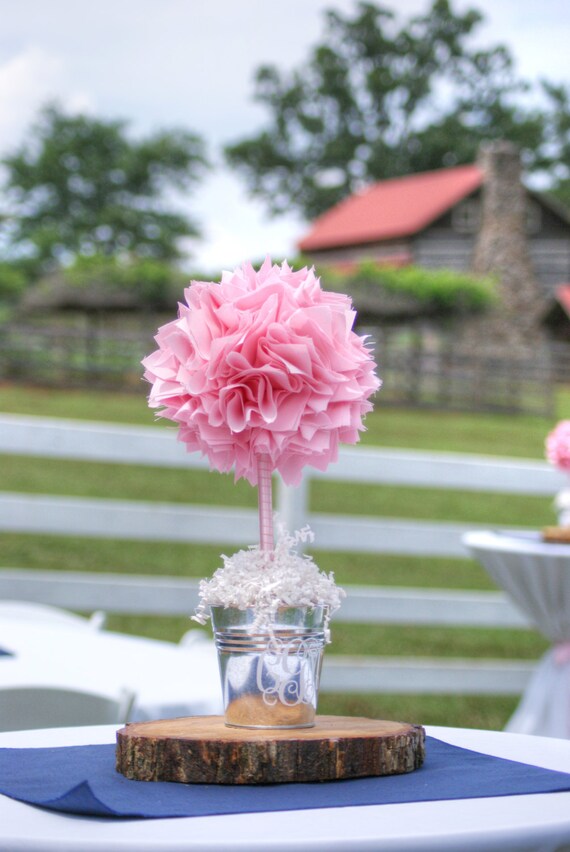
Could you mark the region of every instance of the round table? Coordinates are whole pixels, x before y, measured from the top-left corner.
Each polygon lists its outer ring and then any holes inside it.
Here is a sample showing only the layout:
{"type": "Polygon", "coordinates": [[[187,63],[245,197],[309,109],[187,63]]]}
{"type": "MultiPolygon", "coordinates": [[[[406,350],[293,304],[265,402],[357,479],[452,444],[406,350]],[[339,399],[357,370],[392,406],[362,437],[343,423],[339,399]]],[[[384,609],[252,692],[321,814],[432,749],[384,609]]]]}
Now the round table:
{"type": "Polygon", "coordinates": [[[545,543],[538,532],[507,532],[480,531],[468,533],[463,539],[464,545],[546,638],[553,644],[537,665],[520,703],[506,727],[507,731],[565,738],[570,738],[570,544],[545,543]]]}
{"type": "MultiPolygon", "coordinates": [[[[519,852],[551,852],[570,848],[570,796],[570,792],[389,805],[322,809],[173,819],[122,820],[64,815],[34,807],[0,796],[0,850],[35,852],[168,852],[237,852],[370,852],[375,849],[384,852],[487,852],[501,849],[519,852]]],[[[453,744],[502,757],[562,771],[570,771],[570,742],[498,732],[428,727],[428,734],[453,744]]],[[[61,729],[0,734],[0,747],[32,747],[114,742],[115,726],[61,729]]]]}

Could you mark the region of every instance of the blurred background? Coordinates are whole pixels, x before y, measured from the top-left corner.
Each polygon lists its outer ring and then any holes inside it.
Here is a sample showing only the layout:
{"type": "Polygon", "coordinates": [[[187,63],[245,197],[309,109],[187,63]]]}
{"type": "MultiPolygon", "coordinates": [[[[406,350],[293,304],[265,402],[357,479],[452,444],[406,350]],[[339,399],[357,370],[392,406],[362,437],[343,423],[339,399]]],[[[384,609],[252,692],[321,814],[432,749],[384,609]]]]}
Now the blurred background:
{"type": "MultiPolygon", "coordinates": [[[[58,380],[81,385],[81,359],[89,379],[105,386],[139,384],[132,372],[149,345],[158,312],[172,313],[189,277],[215,277],[245,260],[261,262],[265,256],[316,263],[329,285],[351,293],[363,326],[393,326],[395,333],[374,332],[383,360],[396,377],[385,388],[416,384],[407,362],[422,363],[433,387],[441,347],[464,336],[463,321],[487,310],[504,281],[493,257],[473,265],[474,228],[465,207],[453,211],[461,196],[447,198],[450,216],[462,215],[461,226],[453,220],[444,252],[420,252],[392,240],[381,253],[370,243],[350,252],[311,251],[311,234],[321,215],[379,181],[475,164],[487,142],[505,140],[517,146],[527,191],[544,195],[527,198],[527,228],[536,281],[529,281],[533,318],[525,324],[520,305],[506,311],[506,322],[521,325],[520,338],[541,345],[540,386],[548,385],[553,368],[567,373],[569,348],[542,346],[570,340],[570,322],[556,287],[570,281],[570,233],[566,208],[570,197],[570,115],[566,49],[570,17],[564,2],[458,2],[418,0],[383,4],[310,0],[272,6],[255,0],[238,5],[228,2],[106,3],[88,7],[61,0],[49,5],[25,0],[16,6],[4,1],[0,46],[0,376],[45,382],[58,380]],[[424,269],[452,269],[455,275],[429,277],[424,269]],[[40,353],[53,353],[49,363],[29,350],[32,337],[40,353]],[[371,259],[376,266],[355,273],[355,264],[371,259]]],[[[552,411],[553,403],[540,393],[535,404],[509,403],[510,407],[552,411]]],[[[398,203],[411,209],[427,194],[417,191],[398,203]]],[[[381,199],[374,214],[390,219],[392,203],[381,199]]],[[[431,386],[415,401],[431,404],[436,393],[431,386]]],[[[512,272],[514,277],[533,278],[528,266],[512,272]]],[[[464,407],[474,395],[469,391],[453,403],[464,407]]],[[[497,405],[497,393],[489,391],[482,403],[497,405]]],[[[511,339],[496,355],[511,358],[511,339]]],[[[479,186],[462,189],[467,198],[479,186]]]]}
{"type": "MultiPolygon", "coordinates": [[[[63,0],[0,0],[0,411],[15,414],[153,427],[139,360],[151,350],[157,325],[173,317],[189,278],[219,278],[222,269],[265,258],[315,263],[325,286],[350,292],[360,313],[359,330],[373,334],[383,386],[363,440],[367,446],[544,459],[544,437],[557,418],[570,416],[570,72],[568,64],[570,9],[566,0],[402,0],[375,4],[341,0],[240,0],[100,0],[96,5],[63,0]],[[378,200],[373,211],[359,204],[371,186],[378,200]],[[384,230],[364,238],[359,228],[380,220],[384,230]],[[388,231],[397,209],[401,232],[388,231]],[[422,183],[425,172],[435,175],[435,185],[422,183]]],[[[3,450],[2,487],[7,493],[97,500],[153,501],[255,508],[254,490],[205,471],[35,456],[31,450],[3,450]]],[[[5,524],[0,535],[0,563],[5,568],[197,577],[208,576],[219,563],[219,544],[121,539],[120,534],[74,535],[72,511],[66,536],[30,522],[27,533],[5,524]]],[[[314,482],[309,499],[311,510],[464,525],[540,527],[554,520],[551,495],[483,493],[468,488],[314,482]]],[[[544,637],[529,629],[420,626],[338,624],[331,653],[535,660],[548,648],[544,637]]],[[[496,587],[479,564],[461,556],[351,553],[315,551],[322,569],[335,571],[340,583],[487,592],[496,587]]],[[[518,702],[515,693],[462,695],[326,696],[322,711],[401,716],[426,722],[501,728],[518,702]]],[[[188,618],[139,616],[110,614],[109,627],[176,641],[189,628],[188,618]]]]}
{"type": "MultiPolygon", "coordinates": [[[[261,0],[194,2],[167,0],[159,6],[149,0],[78,4],[68,0],[56,0],[48,6],[39,0],[1,1],[2,25],[0,36],[0,154],[3,158],[33,140],[39,109],[56,101],[67,116],[83,114],[94,120],[128,122],[128,139],[136,140],[173,127],[201,136],[213,166],[191,190],[176,194],[175,203],[193,217],[203,236],[184,245],[187,267],[212,271],[267,254],[290,257],[307,224],[302,210],[292,205],[281,217],[270,220],[264,200],[253,200],[240,173],[227,165],[222,148],[255,136],[271,125],[272,111],[255,99],[255,73],[261,65],[274,65],[285,78],[307,66],[313,48],[327,42],[326,10],[333,9],[342,17],[355,19],[359,6],[352,0],[295,0],[270,5],[261,0]]],[[[513,61],[513,76],[531,82],[533,91],[517,96],[519,107],[547,106],[537,82],[543,78],[557,84],[568,84],[567,46],[570,27],[570,13],[564,0],[546,0],[538,5],[530,0],[481,0],[451,3],[451,13],[458,18],[474,7],[483,17],[465,40],[470,49],[489,50],[499,44],[504,45],[513,61]]],[[[431,7],[427,0],[405,0],[378,5],[395,13],[397,23],[381,21],[388,34],[407,26],[411,18],[428,14],[431,7]]],[[[421,109],[420,127],[439,120],[443,109],[433,98],[421,109]]],[[[445,98],[445,85],[438,96],[445,98]]]]}

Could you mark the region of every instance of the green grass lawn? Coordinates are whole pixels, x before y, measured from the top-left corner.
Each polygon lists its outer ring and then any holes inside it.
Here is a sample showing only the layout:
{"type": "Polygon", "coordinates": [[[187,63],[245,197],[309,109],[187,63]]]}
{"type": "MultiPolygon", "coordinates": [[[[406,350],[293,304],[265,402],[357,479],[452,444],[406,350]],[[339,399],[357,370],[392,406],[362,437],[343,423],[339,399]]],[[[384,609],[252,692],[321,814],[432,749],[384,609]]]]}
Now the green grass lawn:
{"type": "MultiPolygon", "coordinates": [[[[1,458],[1,490],[8,491],[255,507],[258,495],[248,484],[214,473],[7,456],[1,458]]],[[[316,481],[311,486],[310,505],[315,512],[351,513],[404,518],[538,527],[555,521],[550,499],[421,488],[384,487],[316,481]]],[[[387,447],[474,453],[543,459],[544,436],[555,424],[539,417],[450,413],[382,408],[380,396],[375,412],[367,418],[363,443],[387,447]]],[[[0,534],[0,566],[198,577],[207,576],[221,563],[219,547],[166,542],[145,542],[13,534],[0,534]]],[[[445,656],[538,659],[547,643],[534,631],[372,626],[337,624],[333,630],[333,643],[326,653],[415,656],[445,656]]],[[[317,550],[314,555],[322,570],[334,571],[339,584],[371,584],[430,588],[493,589],[493,584],[479,564],[469,560],[331,553],[317,550]]],[[[325,695],[321,700],[320,712],[383,716],[427,723],[502,728],[516,704],[516,699],[492,696],[357,696],[325,695]]],[[[5,385],[0,387],[0,411],[13,413],[137,424],[153,426],[156,418],[146,405],[144,384],[140,393],[60,391],[5,385]]],[[[111,616],[110,628],[176,640],[192,625],[188,619],[111,616]]],[[[557,418],[570,417],[570,391],[559,392],[557,418]]],[[[169,428],[162,420],[155,428],[169,428]]]]}
{"type": "MultiPolygon", "coordinates": [[[[541,417],[517,416],[502,414],[469,414],[382,407],[381,391],[377,396],[375,411],[366,418],[367,429],[362,438],[364,444],[455,452],[466,452],[534,458],[543,458],[544,434],[555,424],[541,417]]],[[[140,392],[127,394],[101,391],[59,390],[24,387],[5,384],[0,386],[0,411],[36,415],[149,425],[156,423],[154,413],[148,409],[145,398],[147,387],[142,380],[140,392]]],[[[557,393],[557,418],[570,417],[570,389],[564,388],[557,393]]]]}

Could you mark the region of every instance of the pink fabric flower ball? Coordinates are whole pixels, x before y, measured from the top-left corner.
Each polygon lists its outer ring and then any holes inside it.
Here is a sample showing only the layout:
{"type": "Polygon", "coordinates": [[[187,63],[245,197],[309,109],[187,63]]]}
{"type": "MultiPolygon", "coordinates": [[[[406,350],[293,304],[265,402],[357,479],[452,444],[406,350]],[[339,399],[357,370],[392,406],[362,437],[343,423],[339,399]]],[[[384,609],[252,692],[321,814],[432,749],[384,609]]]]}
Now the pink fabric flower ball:
{"type": "Polygon", "coordinates": [[[556,426],[548,435],[545,442],[547,460],[556,467],[564,471],[570,471],[570,420],[562,420],[556,426]]]}
{"type": "Polygon", "coordinates": [[[373,408],[369,398],[380,386],[366,339],[352,332],[355,314],[348,296],[322,290],[313,270],[293,271],[285,262],[279,267],[267,259],[257,273],[250,264],[223,274],[220,283],[193,281],[185,291],[186,304],[180,304],[178,318],[160,328],[155,338],[159,348],[143,360],[146,378],[151,384],[149,407],[161,409],[159,414],[179,424],[179,437],[190,451],[200,451],[208,457],[211,467],[223,473],[235,468],[235,479],[244,477],[253,485],[257,485],[257,460],[261,454],[269,457],[272,468],[278,470],[287,484],[299,484],[303,466],[309,464],[322,471],[337,458],[339,442],[356,443],[363,426],[362,417],[373,408]]]}

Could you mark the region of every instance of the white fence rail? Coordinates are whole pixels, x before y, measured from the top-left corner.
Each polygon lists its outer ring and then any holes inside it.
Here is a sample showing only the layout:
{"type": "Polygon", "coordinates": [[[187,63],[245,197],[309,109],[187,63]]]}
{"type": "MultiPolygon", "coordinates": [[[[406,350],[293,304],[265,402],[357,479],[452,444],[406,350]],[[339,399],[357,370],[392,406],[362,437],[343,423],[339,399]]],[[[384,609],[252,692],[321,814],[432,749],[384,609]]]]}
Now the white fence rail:
{"type": "MultiPolygon", "coordinates": [[[[0,493],[0,529],[28,532],[178,541],[243,545],[257,539],[257,513],[251,510],[198,506],[185,506],[134,501],[119,501],[0,493]]],[[[544,462],[451,454],[357,448],[342,450],[338,461],[325,476],[331,480],[356,482],[553,496],[565,483],[565,477],[544,462]]],[[[0,415],[0,453],[168,467],[207,468],[207,462],[196,454],[188,454],[172,430],[149,427],[133,427],[6,415],[0,415]]],[[[297,529],[309,522],[321,550],[455,557],[467,557],[462,541],[463,534],[482,525],[400,520],[311,513],[308,504],[309,481],[325,475],[308,469],[302,486],[293,490],[280,484],[276,509],[288,529],[297,529]]]]}
{"type": "MultiPolygon", "coordinates": [[[[0,492],[0,531],[10,531],[243,545],[257,540],[257,513],[246,509],[20,494],[0,492]]],[[[545,463],[466,455],[357,448],[343,450],[338,463],[326,474],[330,480],[552,496],[565,484],[565,478],[545,463]]],[[[7,454],[169,467],[208,468],[205,459],[187,453],[171,430],[5,415],[0,415],[0,454],[7,454]]],[[[4,567],[0,571],[0,597],[44,602],[81,610],[103,609],[108,612],[187,615],[197,604],[197,581],[172,578],[152,578],[115,574],[64,573],[4,567]]],[[[345,658],[328,653],[323,674],[323,690],[369,692],[444,692],[516,694],[522,691],[534,665],[523,661],[439,660],[388,658],[345,658]]],[[[468,557],[461,542],[464,533],[479,526],[311,513],[308,508],[308,481],[325,475],[310,470],[300,489],[279,488],[277,509],[290,530],[310,523],[321,549],[432,556],[468,557]]],[[[529,622],[501,593],[371,587],[353,587],[335,620],[356,623],[526,628],[529,622]]]]}
{"type": "MultiPolygon", "coordinates": [[[[329,652],[325,657],[322,684],[322,691],[374,693],[385,692],[409,693],[520,694],[532,672],[533,663],[521,661],[463,660],[334,656],[329,652]]],[[[173,578],[154,578],[110,573],[100,574],[12,569],[0,569],[0,599],[25,600],[85,611],[103,610],[108,613],[157,615],[189,615],[198,603],[198,581],[173,578]]],[[[500,593],[453,592],[448,590],[422,590],[370,587],[347,587],[348,595],[334,622],[404,624],[431,626],[525,628],[530,626],[525,617],[500,593]]]]}

